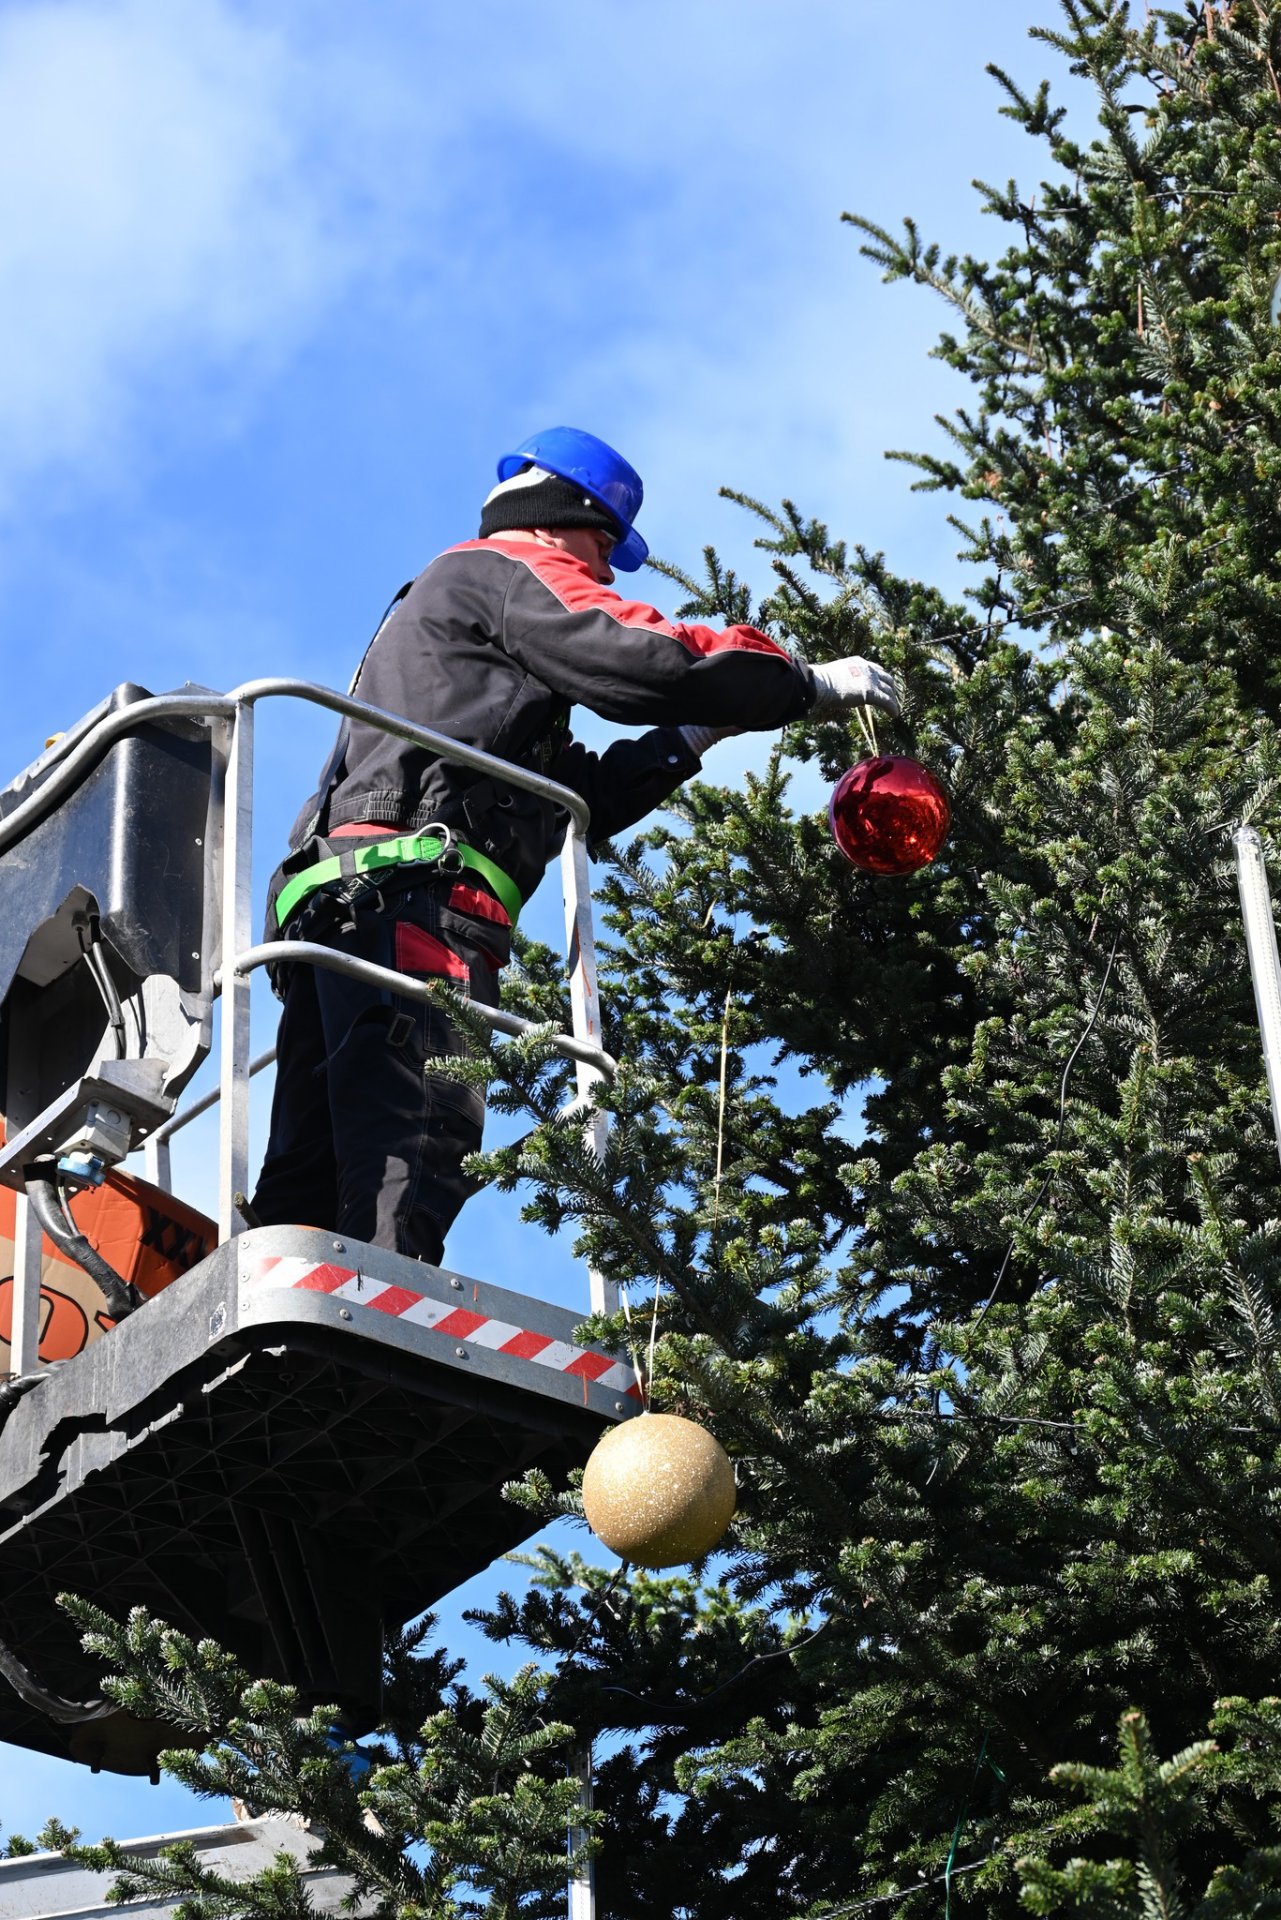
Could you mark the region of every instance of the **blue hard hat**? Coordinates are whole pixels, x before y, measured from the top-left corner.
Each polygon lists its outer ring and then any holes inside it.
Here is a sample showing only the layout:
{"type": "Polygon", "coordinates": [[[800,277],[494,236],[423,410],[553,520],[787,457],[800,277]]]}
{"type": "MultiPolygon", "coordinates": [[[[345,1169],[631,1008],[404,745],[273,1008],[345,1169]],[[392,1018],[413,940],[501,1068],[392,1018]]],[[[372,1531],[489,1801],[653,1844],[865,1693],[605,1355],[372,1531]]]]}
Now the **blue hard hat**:
{"type": "Polygon", "coordinates": [[[643,500],[643,483],[631,465],[606,443],[586,431],[561,426],[536,433],[497,462],[498,480],[507,481],[531,463],[582,489],[621,523],[624,536],[611,552],[612,565],[620,571],[635,572],[648,557],[649,548],[633,525],[643,500]]]}

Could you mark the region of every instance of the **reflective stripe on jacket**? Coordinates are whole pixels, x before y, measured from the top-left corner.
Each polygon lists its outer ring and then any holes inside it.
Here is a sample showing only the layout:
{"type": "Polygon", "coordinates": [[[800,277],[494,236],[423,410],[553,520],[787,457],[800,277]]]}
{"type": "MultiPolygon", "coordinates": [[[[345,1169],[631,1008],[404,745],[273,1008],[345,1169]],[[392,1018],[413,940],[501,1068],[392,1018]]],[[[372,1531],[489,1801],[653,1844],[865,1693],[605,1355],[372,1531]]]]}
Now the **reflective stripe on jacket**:
{"type": "MultiPolygon", "coordinates": [[[[699,763],[674,730],[680,722],[771,729],[805,713],[815,697],[810,673],[764,635],[744,626],[721,631],[671,622],[652,607],[625,599],[592,579],[588,566],[558,549],[499,537],[454,546],[430,564],[393,608],[366,654],[355,688],[361,699],[547,776],[583,795],[592,812],[592,839],[601,840],[636,823],[696,771],[699,763]],[[571,739],[567,722],[576,701],[610,721],[649,723],[652,730],[595,754],[571,739]]],[[[439,820],[499,863],[528,898],[565,836],[564,810],[353,721],[319,831],[360,820],[412,832],[439,820]]]]}

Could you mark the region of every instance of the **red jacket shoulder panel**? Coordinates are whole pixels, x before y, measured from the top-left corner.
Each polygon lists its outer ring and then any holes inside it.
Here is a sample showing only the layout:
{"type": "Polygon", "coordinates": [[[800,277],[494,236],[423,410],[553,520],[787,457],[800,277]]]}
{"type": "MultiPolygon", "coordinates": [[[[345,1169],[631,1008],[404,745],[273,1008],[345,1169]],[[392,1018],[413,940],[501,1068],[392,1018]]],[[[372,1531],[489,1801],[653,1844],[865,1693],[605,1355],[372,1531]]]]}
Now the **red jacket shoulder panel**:
{"type": "Polygon", "coordinates": [[[768,654],[792,664],[785,650],[759,630],[740,625],[721,631],[700,625],[672,622],[649,604],[628,600],[594,580],[587,565],[566,552],[525,541],[505,542],[498,537],[461,543],[446,551],[451,554],[492,551],[526,567],[571,614],[598,612],[633,630],[645,631],[678,641],[693,656],[707,656],[727,649],[768,654]]]}

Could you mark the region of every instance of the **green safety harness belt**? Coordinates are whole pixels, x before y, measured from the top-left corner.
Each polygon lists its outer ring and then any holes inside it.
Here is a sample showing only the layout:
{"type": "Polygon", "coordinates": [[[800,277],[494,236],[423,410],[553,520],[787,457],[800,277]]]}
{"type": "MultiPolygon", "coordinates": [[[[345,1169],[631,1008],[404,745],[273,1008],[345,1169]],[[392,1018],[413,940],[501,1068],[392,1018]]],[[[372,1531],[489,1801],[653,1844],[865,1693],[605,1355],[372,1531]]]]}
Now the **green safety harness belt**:
{"type": "Polygon", "coordinates": [[[348,851],[325,859],[295,874],[282,889],[275,903],[276,923],[281,929],[296,907],[316,890],[334,882],[396,866],[439,862],[447,853],[461,868],[474,870],[487,882],[515,925],[524,902],[511,877],[486,856],[465,844],[431,835],[417,837],[405,836],[348,851]]]}

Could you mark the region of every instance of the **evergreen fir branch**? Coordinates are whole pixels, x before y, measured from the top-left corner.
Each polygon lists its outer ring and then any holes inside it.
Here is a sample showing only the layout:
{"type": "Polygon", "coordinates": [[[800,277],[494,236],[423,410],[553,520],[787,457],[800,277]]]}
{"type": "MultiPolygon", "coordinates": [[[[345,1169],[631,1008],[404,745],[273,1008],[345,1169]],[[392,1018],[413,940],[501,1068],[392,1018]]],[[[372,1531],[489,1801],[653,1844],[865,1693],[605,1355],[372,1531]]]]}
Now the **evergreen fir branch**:
{"type": "Polygon", "coordinates": [[[994,63],[988,63],[985,70],[1007,96],[1007,104],[998,109],[1002,115],[1016,120],[1031,137],[1039,137],[1055,133],[1066,116],[1066,108],[1051,109],[1049,104],[1050,90],[1049,81],[1042,80],[1033,99],[1029,99],[1005,71],[994,63]]]}
{"type": "MultiPolygon", "coordinates": [[[[955,491],[966,587],[952,600],[800,508],[731,495],[755,520],[768,594],[759,602],[709,548],[702,580],[667,566],[696,616],[755,619],[819,661],[869,651],[900,678],[906,699],[881,744],[934,766],[953,799],[951,838],[932,865],[897,880],[855,871],[833,847],[820,799],[858,749],[848,726],[794,729],[738,792],[694,781],[642,841],[612,851],[601,870],[605,1042],[622,1066],[598,1100],[612,1133],[600,1157],[559,1110],[570,1080],[548,1037],[567,1018],[558,958],[524,941],[506,1000],[541,1029],[453,1067],[532,1130],[478,1163],[619,1282],[662,1291],[654,1394],[716,1432],[734,1460],[741,1505],[713,1579],[618,1577],[544,1550],[529,1592],[497,1602],[483,1625],[539,1668],[473,1695],[419,1644],[391,1649],[397,1697],[359,1793],[298,1704],[162,1630],[82,1618],[121,1665],[113,1695],[215,1744],[174,1758],[180,1777],[282,1806],[305,1790],[378,1898],[441,1913],[547,1911],[562,1898],[571,1741],[597,1734],[601,1905],[639,1920],[865,1911],[935,1916],[950,1894],[970,1912],[1184,1910],[1198,1919],[1277,1910],[1281,1711],[1269,1699],[1281,1653],[1281,1392],[1276,1351],[1281,1265],[1277,1163],[1223,825],[1250,811],[1269,842],[1281,832],[1281,599],[1276,550],[1281,414],[1270,289],[1281,260],[1281,113],[1268,64],[1281,10],[1270,1],[1130,17],[1120,0],[1071,0],[1035,44],[1094,81],[1099,124],[998,73],[999,105],[1041,143],[1048,180],[978,189],[1002,240],[983,261],[855,220],[885,274],[937,288],[950,304],[939,352],[969,390],[917,475],[955,491]],[[983,1775],[951,1849],[975,1754],[987,1733],[1006,1779],[983,1775]],[[718,1077],[725,997],[733,995],[722,1114],[718,1077]],[[1123,1711],[1127,1717],[1117,1764],[1099,1766],[1123,1711]]],[[[509,1491],[527,1518],[580,1513],[579,1484],[535,1472],[509,1491]]],[[[591,1336],[622,1343],[622,1321],[597,1317],[591,1336]]]]}
{"type": "MultiPolygon", "coordinates": [[[[1013,336],[1000,323],[994,301],[977,301],[960,279],[960,264],[954,256],[942,261],[938,245],[922,246],[918,229],[912,219],[904,219],[904,240],[896,241],[888,231],[862,215],[844,211],[841,220],[870,236],[871,244],[860,246],[860,253],[882,267],[886,282],[908,279],[933,289],[960,313],[970,328],[1018,359],[1039,370],[1044,370],[1044,360],[1037,342],[1026,336],[1013,336]]],[[[980,283],[982,276],[976,271],[969,277],[980,283]]]]}
{"type": "MultiPolygon", "coordinates": [[[[362,1789],[331,1732],[333,1708],[302,1714],[291,1688],[248,1679],[225,1654],[204,1642],[199,1648],[137,1609],[123,1625],[84,1600],[64,1603],[85,1632],[86,1644],[116,1670],[103,1682],[109,1694],[140,1714],[170,1719],[183,1731],[200,1732],[202,1751],[172,1750],[161,1755],[165,1769],[204,1797],[241,1799],[258,1811],[302,1816],[320,1839],[319,1861],[341,1868],[384,1911],[426,1920],[459,1920],[470,1914],[552,1913],[566,1877],[565,1830],[577,1803],[578,1779],[561,1768],[574,1731],[544,1714],[545,1683],[531,1667],[511,1681],[488,1681],[489,1701],[478,1704],[464,1689],[426,1719],[407,1744],[366,1748],[375,1765],[362,1789]],[[484,1908],[464,1893],[471,1886],[491,1896],[484,1908]],[[405,1849],[415,1841],[428,1849],[421,1865],[405,1849]]],[[[123,1899],[150,1889],[188,1899],[193,1920],[242,1912],[270,1920],[292,1920],[311,1911],[293,1861],[282,1857],[245,1887],[202,1865],[191,1849],[168,1849],[155,1861],[128,1857],[108,1849],[86,1860],[103,1871],[120,1871],[123,1899]]],[[[450,1683],[451,1668],[436,1662],[412,1677],[409,1691],[421,1703],[450,1683]]],[[[408,1643],[401,1643],[390,1678],[405,1686],[408,1643]]],[[[575,1859],[586,1860],[594,1844],[589,1837],[575,1859]]]]}

